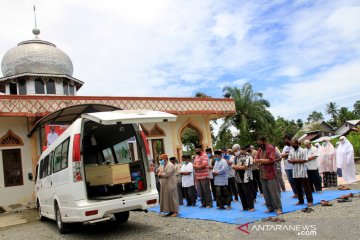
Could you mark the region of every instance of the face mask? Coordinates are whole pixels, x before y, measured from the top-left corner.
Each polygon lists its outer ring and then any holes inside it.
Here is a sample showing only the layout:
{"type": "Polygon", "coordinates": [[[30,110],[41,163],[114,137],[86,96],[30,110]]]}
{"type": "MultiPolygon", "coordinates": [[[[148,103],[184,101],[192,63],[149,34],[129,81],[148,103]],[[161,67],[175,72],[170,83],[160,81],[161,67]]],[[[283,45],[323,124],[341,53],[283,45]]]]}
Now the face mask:
{"type": "Polygon", "coordinates": [[[207,154],[208,158],[211,158],[211,154],[209,153],[207,154]]]}
{"type": "Polygon", "coordinates": [[[214,159],[215,161],[219,161],[221,159],[219,157],[215,157],[214,159]]]}
{"type": "Polygon", "coordinates": [[[202,153],[199,151],[197,151],[196,154],[199,155],[202,153]]]}
{"type": "Polygon", "coordinates": [[[183,165],[186,165],[187,162],[182,162],[183,165]]]}
{"type": "Polygon", "coordinates": [[[299,147],[300,146],[293,146],[293,147],[296,151],[299,147]]]}
{"type": "Polygon", "coordinates": [[[326,146],[327,144],[325,141],[322,145],[322,146],[326,146]]]}
{"type": "Polygon", "coordinates": [[[240,155],[240,151],[236,151],[238,152],[235,152],[235,156],[239,156],[240,155]]]}
{"type": "Polygon", "coordinates": [[[164,165],[165,164],[165,160],[161,160],[159,161],[160,165],[164,165]]]}
{"type": "Polygon", "coordinates": [[[227,154],[223,153],[221,154],[224,159],[226,156],[226,155],[227,154]]]}

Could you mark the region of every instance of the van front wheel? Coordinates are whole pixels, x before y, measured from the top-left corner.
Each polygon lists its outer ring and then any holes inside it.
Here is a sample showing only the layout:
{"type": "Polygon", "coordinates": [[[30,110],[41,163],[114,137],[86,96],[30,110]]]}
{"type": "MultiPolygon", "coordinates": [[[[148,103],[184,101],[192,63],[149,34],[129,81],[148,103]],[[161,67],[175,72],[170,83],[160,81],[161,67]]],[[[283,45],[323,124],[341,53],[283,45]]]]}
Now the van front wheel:
{"type": "Polygon", "coordinates": [[[45,221],[45,217],[42,216],[41,211],[41,206],[39,200],[37,200],[37,206],[36,204],[37,207],[39,220],[41,221],[45,221]]]}
{"type": "Polygon", "coordinates": [[[129,211],[127,211],[125,212],[115,213],[114,215],[117,222],[120,223],[124,223],[128,221],[129,215],[129,211]]]}
{"type": "Polygon", "coordinates": [[[61,234],[66,234],[68,231],[67,224],[63,223],[61,216],[60,210],[57,204],[55,204],[55,214],[56,222],[58,229],[61,234]]]}

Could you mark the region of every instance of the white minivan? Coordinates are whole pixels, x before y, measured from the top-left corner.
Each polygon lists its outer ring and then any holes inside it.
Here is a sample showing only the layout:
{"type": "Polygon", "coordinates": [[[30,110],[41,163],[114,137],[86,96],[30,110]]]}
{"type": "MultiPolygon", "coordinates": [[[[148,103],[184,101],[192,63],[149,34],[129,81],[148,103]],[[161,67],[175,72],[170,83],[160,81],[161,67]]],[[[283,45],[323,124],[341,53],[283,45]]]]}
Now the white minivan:
{"type": "Polygon", "coordinates": [[[86,223],[94,223],[114,219],[119,222],[127,222],[130,210],[144,210],[158,205],[158,193],[156,189],[155,176],[149,165],[147,157],[145,142],[142,137],[140,123],[176,121],[176,116],[168,113],[146,110],[119,110],[117,111],[88,113],[83,114],[68,127],[41,155],[36,168],[35,186],[36,200],[40,220],[47,218],[55,220],[60,233],[65,233],[68,229],[68,224],[77,222],[86,223]],[[120,167],[121,171],[117,179],[122,183],[109,182],[109,172],[101,175],[106,165],[110,167],[120,167]]]}

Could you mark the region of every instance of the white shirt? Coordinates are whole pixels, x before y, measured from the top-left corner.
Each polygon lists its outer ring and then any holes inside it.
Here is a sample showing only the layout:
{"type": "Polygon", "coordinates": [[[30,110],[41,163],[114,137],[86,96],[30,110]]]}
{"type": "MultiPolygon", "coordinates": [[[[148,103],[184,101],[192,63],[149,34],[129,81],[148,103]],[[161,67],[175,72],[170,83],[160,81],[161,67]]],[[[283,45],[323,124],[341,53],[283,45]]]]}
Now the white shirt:
{"type": "MultiPolygon", "coordinates": [[[[293,165],[289,163],[288,164],[289,155],[288,158],[284,159],[285,166],[285,170],[293,169],[293,165]]],[[[293,149],[291,146],[284,145],[286,146],[283,149],[282,154],[290,153],[290,150],[293,149]]]]}
{"type": "Polygon", "coordinates": [[[48,146],[52,144],[58,137],[58,134],[55,132],[52,133],[51,131],[49,134],[48,132],[47,139],[47,144],[48,146]]]}
{"type": "Polygon", "coordinates": [[[194,184],[193,165],[190,161],[189,163],[185,164],[182,165],[180,171],[181,172],[190,172],[190,174],[188,175],[182,175],[182,187],[189,187],[194,186],[194,184]]]}
{"type": "Polygon", "coordinates": [[[306,164],[307,164],[307,169],[310,170],[317,170],[318,168],[318,159],[317,148],[312,146],[311,147],[310,149],[305,148],[306,153],[306,157],[308,161],[306,164]],[[308,158],[311,156],[316,156],[316,158],[312,160],[308,160],[308,158]]]}

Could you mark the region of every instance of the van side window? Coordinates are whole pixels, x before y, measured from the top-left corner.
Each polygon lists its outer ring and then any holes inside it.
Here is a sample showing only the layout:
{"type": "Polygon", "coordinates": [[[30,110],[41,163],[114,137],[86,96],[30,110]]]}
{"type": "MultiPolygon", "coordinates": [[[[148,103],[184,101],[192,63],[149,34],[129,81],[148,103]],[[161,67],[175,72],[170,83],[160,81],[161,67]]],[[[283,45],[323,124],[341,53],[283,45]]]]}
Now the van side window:
{"type": "Polygon", "coordinates": [[[35,179],[35,184],[37,181],[37,179],[39,175],[38,173],[39,169],[39,162],[36,166],[35,179]]]}
{"type": "Polygon", "coordinates": [[[53,171],[54,173],[64,169],[68,167],[68,156],[69,142],[69,138],[66,140],[61,144],[55,148],[55,151],[53,157],[53,171]]]}
{"type": "Polygon", "coordinates": [[[54,156],[53,161],[53,172],[56,172],[61,170],[61,152],[62,144],[61,144],[55,148],[54,156]]]}
{"type": "Polygon", "coordinates": [[[68,164],[68,153],[69,143],[69,139],[66,140],[66,141],[62,143],[62,158],[61,169],[63,169],[67,168],[68,164]]]}
{"type": "Polygon", "coordinates": [[[44,162],[45,161],[41,160],[39,165],[40,167],[39,173],[39,177],[41,180],[44,176],[43,167],[44,169],[43,165],[44,167],[44,162]]]}
{"type": "Polygon", "coordinates": [[[48,158],[47,171],[47,176],[51,175],[52,173],[52,164],[53,152],[52,152],[46,157],[48,158]]]}

